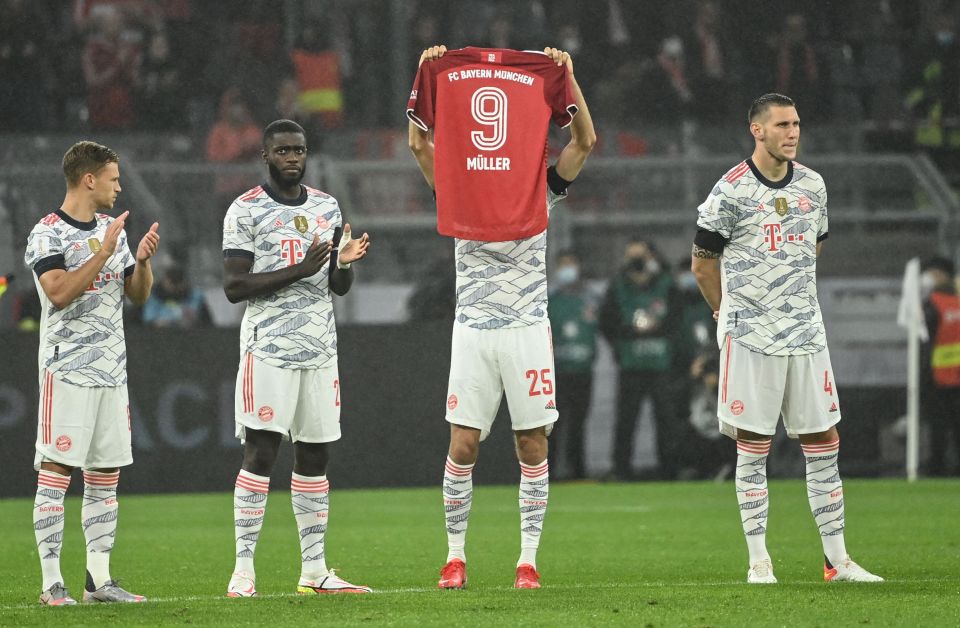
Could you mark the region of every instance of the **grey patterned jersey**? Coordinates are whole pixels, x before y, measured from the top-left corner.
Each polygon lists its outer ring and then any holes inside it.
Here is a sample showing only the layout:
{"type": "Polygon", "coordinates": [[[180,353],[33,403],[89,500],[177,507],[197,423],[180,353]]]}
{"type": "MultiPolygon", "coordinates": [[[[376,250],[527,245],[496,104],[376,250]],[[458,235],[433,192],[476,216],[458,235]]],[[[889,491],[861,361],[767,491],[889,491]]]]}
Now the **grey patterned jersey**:
{"type": "Polygon", "coordinates": [[[115,219],[101,213],[88,223],[80,223],[60,211],[47,215],[29,233],[24,263],[34,271],[36,284],[42,307],[40,326],[39,367],[41,372],[45,369],[61,380],[76,386],[91,387],[111,387],[126,384],[126,356],[122,312],[125,279],[135,269],[135,259],[128,246],[126,233],[121,231],[115,251],[92,283],[79,297],[62,309],[56,309],[40,285],[39,278],[44,272],[55,269],[73,271],[83,265],[100,249],[107,227],[115,219]]]}
{"type": "MultiPolygon", "coordinates": [[[[547,308],[548,302],[546,268],[547,231],[524,239],[500,242],[491,242],[461,239],[455,239],[456,281],[457,306],[455,320],[476,329],[498,329],[527,326],[547,321],[547,308]]],[[[548,188],[547,195],[548,211],[565,196],[556,194],[548,188]]]]}
{"type": "Polygon", "coordinates": [[[747,160],[732,169],[719,181],[699,208],[698,227],[717,233],[727,241],[721,259],[723,292],[717,341],[721,343],[726,335],[750,349],[768,355],[791,355],[815,353],[825,348],[826,340],[816,287],[816,246],[828,233],[827,195],[823,179],[818,173],[795,162],[789,162],[786,178],[773,183],[761,175],[751,160],[747,160]]]}
{"type": "MultiPolygon", "coordinates": [[[[249,352],[271,366],[294,369],[321,368],[336,359],[337,339],[329,283],[329,264],[325,264],[321,271],[266,296],[248,300],[240,331],[241,355],[249,352]]],[[[273,197],[265,186],[259,186],[236,199],[228,210],[223,226],[223,249],[225,255],[249,257],[253,262],[251,273],[271,272],[300,262],[316,234],[323,240],[330,240],[342,221],[341,211],[336,200],[323,192],[304,186],[301,198],[295,201],[286,201],[273,197]]]]}

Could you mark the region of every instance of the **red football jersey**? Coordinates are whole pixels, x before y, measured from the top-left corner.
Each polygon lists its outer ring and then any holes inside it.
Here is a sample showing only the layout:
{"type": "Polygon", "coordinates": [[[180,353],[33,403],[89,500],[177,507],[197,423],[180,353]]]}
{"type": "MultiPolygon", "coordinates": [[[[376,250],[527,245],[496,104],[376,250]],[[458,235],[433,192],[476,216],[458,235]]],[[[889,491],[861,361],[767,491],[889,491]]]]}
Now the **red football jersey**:
{"type": "Polygon", "coordinates": [[[569,125],[577,111],[567,71],[542,53],[468,47],[450,51],[438,60],[424,62],[418,71],[407,109],[408,118],[423,130],[434,129],[435,160],[434,171],[439,233],[464,239],[488,241],[504,241],[526,238],[542,232],[547,228],[546,181],[547,134],[550,120],[563,127],[569,125]]]}

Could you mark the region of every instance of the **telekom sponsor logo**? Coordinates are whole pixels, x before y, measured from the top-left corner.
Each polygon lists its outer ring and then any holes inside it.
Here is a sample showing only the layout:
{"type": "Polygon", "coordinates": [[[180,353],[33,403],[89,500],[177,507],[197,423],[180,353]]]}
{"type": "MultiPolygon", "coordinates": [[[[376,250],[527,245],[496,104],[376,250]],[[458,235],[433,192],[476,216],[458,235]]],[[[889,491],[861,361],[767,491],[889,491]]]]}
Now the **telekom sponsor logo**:
{"type": "Polygon", "coordinates": [[[281,239],[280,255],[286,262],[288,267],[300,262],[304,256],[302,243],[300,239],[281,239]]]}

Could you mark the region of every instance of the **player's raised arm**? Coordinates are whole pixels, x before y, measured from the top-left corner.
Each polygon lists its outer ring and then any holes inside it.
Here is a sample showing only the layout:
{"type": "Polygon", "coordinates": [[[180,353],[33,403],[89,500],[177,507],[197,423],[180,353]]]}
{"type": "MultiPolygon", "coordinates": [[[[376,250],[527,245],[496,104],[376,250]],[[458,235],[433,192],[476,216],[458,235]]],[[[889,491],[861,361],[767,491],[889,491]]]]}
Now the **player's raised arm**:
{"type": "Polygon", "coordinates": [[[351,267],[352,263],[361,260],[366,256],[370,243],[369,236],[365,231],[361,237],[356,239],[352,238],[350,223],[345,223],[343,233],[336,252],[336,263],[330,274],[329,280],[331,291],[339,296],[343,296],[349,291],[354,279],[354,274],[351,267]]]}
{"type": "Polygon", "coordinates": [[[329,259],[333,244],[328,240],[321,241],[316,235],[301,261],[297,263],[278,270],[260,273],[252,273],[253,258],[239,255],[226,255],[224,259],[224,291],[231,304],[271,294],[303,278],[315,275],[329,259]]]}
{"type": "Polygon", "coordinates": [[[141,240],[137,250],[134,271],[125,281],[125,294],[137,305],[144,305],[149,297],[153,283],[153,276],[150,260],[156,252],[160,237],[158,232],[159,224],[155,222],[141,240]]]}
{"type": "Polygon", "coordinates": [[[39,283],[55,308],[62,309],[66,307],[86,291],[88,287],[92,284],[106,263],[115,252],[119,235],[123,229],[125,220],[130,212],[125,211],[108,226],[100,250],[93,255],[81,266],[75,270],[69,271],[62,267],[52,269],[39,275],[39,283]]]}
{"type": "Polygon", "coordinates": [[[586,160],[596,143],[597,138],[591,116],[580,87],[575,78],[572,59],[568,53],[555,48],[546,47],[543,52],[559,65],[566,65],[570,83],[578,110],[570,125],[571,139],[562,151],[555,166],[558,175],[567,182],[572,182],[579,174],[586,160]]]}
{"type": "MultiPolygon", "coordinates": [[[[429,186],[434,190],[434,145],[431,132],[418,126],[410,119],[408,123],[408,144],[415,157],[422,172],[429,186]]],[[[447,49],[445,45],[437,45],[428,48],[423,51],[419,60],[418,69],[424,62],[438,59],[446,53],[447,49]]]]}
{"type": "Polygon", "coordinates": [[[423,175],[431,189],[435,188],[434,179],[434,145],[430,131],[425,131],[416,126],[412,121],[408,121],[408,144],[416,159],[423,175]]]}

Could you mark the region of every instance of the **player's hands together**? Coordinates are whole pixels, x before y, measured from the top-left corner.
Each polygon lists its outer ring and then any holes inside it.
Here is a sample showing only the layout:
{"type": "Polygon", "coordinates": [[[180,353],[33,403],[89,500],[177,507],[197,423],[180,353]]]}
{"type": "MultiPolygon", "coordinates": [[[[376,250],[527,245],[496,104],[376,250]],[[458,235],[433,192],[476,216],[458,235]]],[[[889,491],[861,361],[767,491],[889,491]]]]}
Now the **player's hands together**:
{"type": "Polygon", "coordinates": [[[322,269],[325,263],[329,260],[332,249],[332,242],[329,240],[320,240],[319,235],[314,235],[313,241],[298,266],[301,270],[301,276],[306,277],[313,276],[322,269]]]}
{"type": "Polygon", "coordinates": [[[158,231],[159,223],[155,222],[141,240],[137,248],[136,261],[140,263],[144,262],[153,257],[157,250],[160,238],[158,231]]]}
{"type": "Polygon", "coordinates": [[[436,60],[443,56],[447,51],[446,45],[436,45],[423,50],[419,61],[418,68],[424,61],[431,60],[436,60]]]}
{"type": "Polygon", "coordinates": [[[566,65],[568,72],[573,73],[573,65],[572,58],[569,53],[556,48],[546,47],[543,52],[559,66],[566,65]]]}
{"type": "Polygon", "coordinates": [[[125,211],[108,225],[105,232],[100,251],[108,258],[112,256],[116,249],[120,233],[124,230],[125,221],[129,214],[129,211],[125,211]]]}
{"type": "Polygon", "coordinates": [[[343,238],[348,239],[345,245],[341,247],[338,253],[338,262],[341,264],[349,264],[363,258],[367,253],[370,243],[369,235],[365,231],[360,238],[356,239],[351,238],[351,228],[349,223],[344,225],[343,238]]]}

